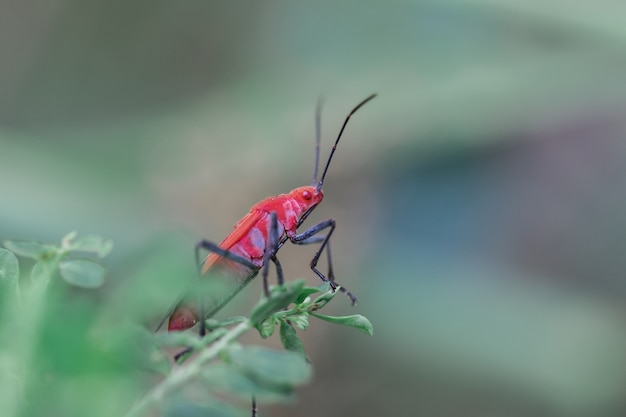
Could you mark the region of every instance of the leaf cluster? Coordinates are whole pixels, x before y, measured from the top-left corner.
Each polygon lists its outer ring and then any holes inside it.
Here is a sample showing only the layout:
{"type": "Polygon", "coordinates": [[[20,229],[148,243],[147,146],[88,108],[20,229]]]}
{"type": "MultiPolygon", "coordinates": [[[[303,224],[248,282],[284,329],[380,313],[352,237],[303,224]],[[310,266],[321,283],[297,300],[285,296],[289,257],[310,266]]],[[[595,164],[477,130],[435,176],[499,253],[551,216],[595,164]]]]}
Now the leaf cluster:
{"type": "MultiPolygon", "coordinates": [[[[260,404],[293,401],[295,388],[310,381],[312,374],[311,365],[306,356],[305,348],[297,333],[308,329],[311,317],[355,328],[371,336],[373,331],[371,323],[362,315],[332,316],[320,314],[320,310],[337,294],[326,285],[309,287],[302,278],[270,288],[270,297],[263,296],[246,317],[232,317],[225,320],[206,319],[207,334],[201,338],[193,331],[154,334],[136,324],[117,324],[95,331],[88,317],[82,329],[72,327],[61,333],[51,333],[53,340],[41,336],[51,332],[44,327],[63,319],[49,312],[45,307],[52,302],[50,289],[58,277],[71,286],[92,290],[103,286],[106,269],[97,261],[111,251],[112,243],[96,236],[78,236],[73,232],[64,237],[58,245],[19,241],[6,241],[0,251],[0,337],[9,343],[0,344],[0,406],[3,416],[12,417],[29,414],[29,410],[68,410],[81,407],[51,404],[38,408],[34,399],[41,391],[39,378],[44,373],[58,381],[52,386],[73,386],[75,393],[69,402],[81,403],[81,393],[94,390],[93,398],[97,398],[104,404],[113,404],[110,415],[142,416],[157,408],[163,416],[236,416],[249,414],[249,401],[253,396],[260,404]],[[284,350],[239,344],[238,339],[247,332],[257,330],[263,339],[272,336],[277,328],[284,350]],[[45,351],[61,351],[52,361],[64,363],[66,376],[58,372],[62,364],[56,363],[51,366],[37,356],[45,339],[45,351]],[[91,368],[84,370],[76,368],[101,361],[102,354],[111,360],[103,365],[107,370],[96,379],[91,368]],[[87,346],[95,343],[98,354],[91,353],[82,363],[76,355],[65,359],[72,352],[84,353],[87,346]],[[17,255],[34,261],[30,273],[21,273],[17,255]],[[93,388],[88,384],[73,385],[75,378],[70,375],[79,375],[97,382],[93,388]],[[111,364],[116,364],[117,373],[110,373],[111,364]],[[186,350],[173,361],[174,354],[186,350]],[[64,340],[58,340],[58,334],[63,334],[64,340]],[[154,374],[160,376],[155,384],[154,374]]],[[[48,400],[54,402],[56,398],[52,393],[48,400]]]]}
{"type": "Polygon", "coordinates": [[[37,262],[31,273],[31,279],[38,280],[38,275],[46,271],[53,272],[57,267],[60,275],[68,284],[83,288],[97,288],[103,285],[104,281],[105,269],[102,265],[91,259],[85,257],[88,253],[104,259],[113,248],[112,242],[104,240],[98,236],[88,235],[77,238],[77,232],[71,232],[62,239],[60,245],[48,244],[30,241],[6,241],[2,243],[6,249],[0,248],[0,279],[3,279],[3,285],[9,285],[19,288],[19,267],[15,255],[32,259],[37,262]]]}
{"type": "MultiPolygon", "coordinates": [[[[0,346],[0,403],[3,416],[12,417],[23,413],[23,404],[34,406],[35,402],[27,394],[41,384],[41,367],[45,361],[37,356],[41,341],[48,330],[43,324],[48,319],[50,292],[50,288],[58,275],[71,286],[92,289],[102,286],[106,270],[92,257],[103,258],[112,250],[112,243],[95,236],[86,236],[78,238],[75,231],[62,238],[60,244],[45,244],[36,242],[16,241],[7,241],[3,242],[5,248],[0,248],[0,338],[4,342],[0,346]],[[21,278],[20,267],[16,255],[35,261],[29,273],[21,278]]],[[[47,345],[48,350],[53,350],[53,346],[47,345]]]]}
{"type": "MultiPolygon", "coordinates": [[[[269,298],[263,297],[252,309],[249,317],[234,317],[220,321],[208,319],[205,324],[209,332],[205,337],[199,338],[191,332],[159,334],[155,340],[157,348],[184,348],[188,351],[180,357],[176,365],[164,372],[166,377],[135,405],[128,416],[142,415],[143,411],[152,406],[158,406],[165,415],[214,415],[219,408],[219,415],[234,416],[249,412],[242,408],[235,408],[219,400],[225,396],[247,401],[253,396],[261,403],[292,401],[295,387],[307,383],[311,378],[311,367],[306,357],[303,343],[297,336],[296,329],[305,330],[309,325],[309,318],[313,316],[327,321],[353,327],[370,335],[374,332],[372,325],[364,316],[356,315],[339,317],[322,315],[316,312],[329,302],[336,294],[325,285],[318,287],[308,287],[302,278],[271,288],[269,298]],[[269,338],[274,332],[279,327],[280,339],[285,349],[281,351],[259,346],[243,346],[236,342],[237,338],[250,330],[256,329],[263,338],[269,338]],[[199,383],[203,387],[192,392],[202,391],[202,396],[194,398],[184,389],[199,383]]],[[[163,371],[167,364],[162,359],[154,368],[163,371]]]]}

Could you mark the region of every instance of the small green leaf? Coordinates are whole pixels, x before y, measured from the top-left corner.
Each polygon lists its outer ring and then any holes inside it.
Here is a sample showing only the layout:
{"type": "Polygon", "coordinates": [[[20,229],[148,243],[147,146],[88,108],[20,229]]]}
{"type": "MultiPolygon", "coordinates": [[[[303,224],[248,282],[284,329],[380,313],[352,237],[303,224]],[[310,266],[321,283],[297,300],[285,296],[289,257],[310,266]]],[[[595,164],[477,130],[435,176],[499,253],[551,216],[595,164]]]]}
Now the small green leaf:
{"type": "Polygon", "coordinates": [[[16,294],[19,292],[19,264],[17,258],[11,251],[1,248],[0,249],[0,290],[4,294],[2,295],[11,293],[16,294]]]}
{"type": "Polygon", "coordinates": [[[250,320],[255,325],[266,319],[270,315],[288,306],[295,301],[303,288],[305,283],[305,279],[299,279],[294,281],[286,283],[282,286],[272,287],[270,291],[270,297],[268,298],[263,297],[254,308],[251,314],[250,320]]]}
{"type": "Polygon", "coordinates": [[[282,344],[286,350],[300,353],[303,356],[305,356],[305,352],[303,344],[297,336],[296,331],[291,325],[284,321],[281,321],[280,326],[280,338],[282,344]]]}
{"type": "Polygon", "coordinates": [[[266,339],[266,338],[270,337],[274,333],[275,327],[276,324],[274,318],[270,317],[255,326],[259,332],[262,338],[266,339]]]}
{"type": "Polygon", "coordinates": [[[75,239],[77,235],[77,231],[73,231],[65,235],[61,240],[61,245],[63,249],[67,249],[71,244],[71,241],[75,239]]]}
{"type": "Polygon", "coordinates": [[[79,238],[69,244],[68,248],[73,251],[77,251],[88,252],[96,253],[98,257],[103,258],[109,254],[113,248],[113,244],[111,240],[104,240],[102,237],[94,235],[87,235],[79,238]]]}
{"type": "Polygon", "coordinates": [[[232,365],[224,363],[214,363],[205,368],[202,374],[203,380],[217,390],[226,393],[234,394],[244,399],[249,399],[252,395],[256,396],[259,401],[266,402],[284,402],[291,399],[293,395],[293,390],[290,386],[266,384],[261,381],[257,381],[232,365]]]}
{"type": "Polygon", "coordinates": [[[314,310],[318,310],[325,306],[328,302],[332,300],[338,291],[339,290],[335,290],[329,289],[329,290],[319,296],[315,299],[311,305],[311,309],[314,310]]]}
{"type": "Polygon", "coordinates": [[[361,315],[339,316],[331,316],[323,315],[312,312],[310,314],[320,319],[333,323],[353,327],[371,336],[373,335],[373,327],[370,321],[365,317],[361,315]]]}
{"type": "Polygon", "coordinates": [[[291,316],[289,317],[289,321],[296,327],[301,330],[305,330],[308,328],[309,324],[308,313],[304,311],[301,315],[291,316]]]}
{"type": "Polygon", "coordinates": [[[59,267],[62,278],[67,282],[72,285],[83,288],[97,288],[104,284],[105,267],[90,260],[78,259],[76,260],[71,260],[60,263],[59,267]]]}
{"type": "Polygon", "coordinates": [[[328,284],[324,282],[321,286],[317,287],[304,287],[301,291],[296,301],[294,302],[297,304],[301,304],[306,298],[315,293],[323,291],[324,292],[328,290],[328,284]]]}
{"type": "Polygon", "coordinates": [[[291,386],[305,383],[310,379],[311,373],[311,369],[306,363],[301,353],[289,351],[279,351],[257,346],[245,346],[247,347],[232,348],[230,351],[230,356],[232,363],[246,374],[252,377],[256,380],[276,385],[284,385],[291,386]]]}
{"type": "Polygon", "coordinates": [[[41,260],[49,258],[57,251],[56,247],[52,245],[29,241],[6,241],[2,244],[8,249],[19,256],[30,258],[37,260],[41,260]]]}

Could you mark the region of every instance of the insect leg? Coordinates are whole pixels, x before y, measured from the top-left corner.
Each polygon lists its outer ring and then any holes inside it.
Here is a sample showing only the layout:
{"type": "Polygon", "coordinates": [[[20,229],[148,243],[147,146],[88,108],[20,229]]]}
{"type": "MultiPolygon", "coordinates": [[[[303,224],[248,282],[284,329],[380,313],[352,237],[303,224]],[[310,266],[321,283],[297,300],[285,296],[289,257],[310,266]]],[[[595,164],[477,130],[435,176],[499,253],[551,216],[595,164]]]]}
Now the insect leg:
{"type": "Polygon", "coordinates": [[[210,252],[215,253],[220,256],[238,263],[251,269],[256,269],[257,267],[251,262],[247,259],[240,256],[234,253],[224,249],[220,247],[216,244],[206,240],[202,240],[197,243],[195,248],[196,252],[196,263],[201,269],[200,258],[200,249],[204,249],[210,252]]]}
{"type": "Polygon", "coordinates": [[[270,212],[269,240],[265,247],[264,256],[262,274],[264,290],[266,297],[269,297],[268,277],[269,269],[269,261],[271,260],[276,265],[278,278],[278,283],[282,285],[283,281],[282,268],[279,261],[275,256],[279,245],[279,236],[277,216],[276,212],[270,212]]]}
{"type": "MultiPolygon", "coordinates": [[[[256,266],[246,259],[220,247],[218,245],[206,240],[202,240],[197,243],[195,249],[196,262],[201,272],[202,265],[200,261],[200,250],[204,249],[210,252],[216,253],[222,257],[233,261],[252,269],[256,268],[256,266]]],[[[205,335],[206,331],[204,320],[205,314],[204,304],[202,300],[199,303],[200,317],[202,318],[199,333],[201,337],[205,335]]]]}
{"type": "MultiPolygon", "coordinates": [[[[330,238],[336,226],[336,222],[332,219],[328,219],[313,226],[301,233],[297,234],[290,238],[292,243],[301,245],[321,242],[322,243],[311,261],[310,265],[311,269],[315,272],[318,277],[329,284],[334,291],[337,287],[334,278],[332,266],[332,259],[330,253],[330,238]],[[326,249],[329,263],[329,272],[328,277],[324,276],[317,268],[317,264],[324,249],[326,249]],[[330,229],[325,236],[314,236],[327,228],[330,229]]],[[[344,287],[340,285],[340,291],[347,295],[350,299],[353,305],[357,302],[356,297],[344,287]]]]}
{"type": "MultiPolygon", "coordinates": [[[[327,275],[328,281],[333,282],[335,281],[334,276],[332,258],[331,253],[331,249],[330,240],[328,240],[326,244],[326,250],[328,267],[328,271],[327,275]]],[[[298,242],[292,241],[292,242],[299,245],[304,245],[323,242],[326,236],[312,236],[304,240],[298,242]]]]}
{"type": "Polygon", "coordinates": [[[280,286],[284,283],[284,279],[283,270],[281,265],[277,257],[275,255],[270,258],[275,265],[276,267],[277,277],[277,281],[280,286]]]}
{"type": "Polygon", "coordinates": [[[334,276],[332,260],[331,251],[331,243],[329,239],[326,244],[326,249],[328,268],[328,272],[327,276],[329,280],[329,281],[334,282],[335,280],[334,276]]]}

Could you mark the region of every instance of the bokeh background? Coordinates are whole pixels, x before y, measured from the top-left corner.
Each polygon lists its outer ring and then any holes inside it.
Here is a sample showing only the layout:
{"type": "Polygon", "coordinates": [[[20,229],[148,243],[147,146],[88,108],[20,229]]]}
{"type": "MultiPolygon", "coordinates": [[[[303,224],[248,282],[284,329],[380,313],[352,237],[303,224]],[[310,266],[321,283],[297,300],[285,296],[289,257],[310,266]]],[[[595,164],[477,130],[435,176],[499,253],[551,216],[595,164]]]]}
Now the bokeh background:
{"type": "MultiPolygon", "coordinates": [[[[364,313],[375,325],[375,337],[316,321],[302,337],[315,369],[315,380],[299,391],[297,404],[262,407],[262,416],[626,416],[626,220],[626,24],[626,2],[478,0],[412,1],[223,2],[4,0],[0,10],[0,237],[56,241],[72,229],[113,239],[116,249],[107,260],[108,284],[97,293],[76,291],[73,297],[94,300],[93,322],[110,325],[126,320],[153,326],[171,301],[177,285],[193,277],[193,245],[202,237],[218,242],[257,200],[310,183],[313,171],[314,111],[318,97],[323,96],[323,159],[348,110],[373,91],[380,95],[352,118],[325,183],[326,199],[308,223],[332,216],[339,223],[333,242],[337,279],[360,298],[354,309],[345,298],[336,298],[330,308],[334,314],[364,313]]],[[[109,400],[106,384],[67,382],[97,379],[98,372],[70,366],[72,370],[41,398],[49,415],[68,415],[109,400]]],[[[307,266],[314,248],[284,247],[281,257],[289,277],[306,276],[312,285],[318,282],[307,266]]],[[[256,280],[238,300],[244,308],[256,299],[262,286],[256,280]]],[[[56,340],[58,355],[69,352],[70,341],[56,340]]]]}

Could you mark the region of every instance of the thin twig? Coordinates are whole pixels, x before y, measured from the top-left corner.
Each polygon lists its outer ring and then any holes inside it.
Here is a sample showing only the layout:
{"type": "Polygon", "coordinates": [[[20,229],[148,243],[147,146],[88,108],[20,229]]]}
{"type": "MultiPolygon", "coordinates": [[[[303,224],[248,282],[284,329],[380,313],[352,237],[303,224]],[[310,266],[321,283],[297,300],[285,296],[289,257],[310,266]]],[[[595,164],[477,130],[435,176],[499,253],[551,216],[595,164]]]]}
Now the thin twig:
{"type": "Polygon", "coordinates": [[[125,417],[138,417],[152,406],[158,403],[168,394],[181,386],[188,381],[196,377],[202,370],[205,363],[217,357],[222,350],[248,330],[252,328],[252,323],[248,320],[245,321],[232,328],[221,338],[214,343],[203,350],[194,358],[190,360],[184,365],[173,370],[168,376],[134,404],[125,417]]]}

